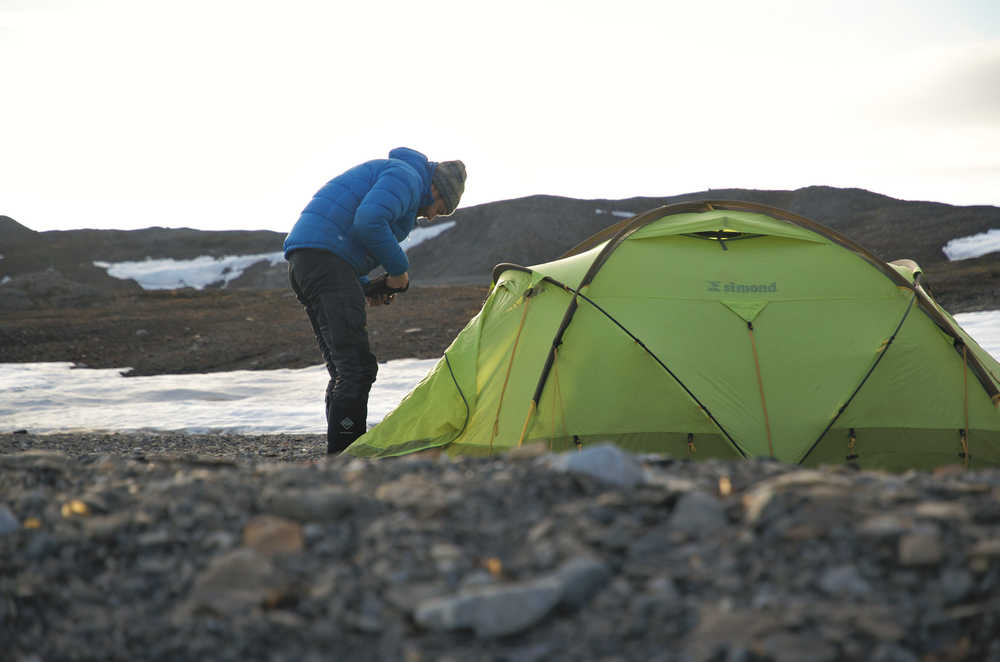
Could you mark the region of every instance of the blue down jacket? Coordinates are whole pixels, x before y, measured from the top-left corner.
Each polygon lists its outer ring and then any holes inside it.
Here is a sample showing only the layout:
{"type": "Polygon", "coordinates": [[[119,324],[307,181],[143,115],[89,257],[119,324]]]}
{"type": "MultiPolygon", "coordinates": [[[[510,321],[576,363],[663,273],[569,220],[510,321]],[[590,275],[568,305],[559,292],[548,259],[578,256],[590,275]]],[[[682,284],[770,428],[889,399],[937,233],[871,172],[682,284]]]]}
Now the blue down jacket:
{"type": "Polygon", "coordinates": [[[398,275],[408,271],[408,259],[398,243],[408,236],[415,223],[417,211],[431,203],[431,178],[436,165],[416,150],[400,147],[390,151],[388,159],[377,159],[359,165],[332,179],[317,192],[305,208],[283,243],[285,255],[299,248],[322,249],[336,254],[352,265],[360,277],[381,264],[390,275],[398,275]]]}

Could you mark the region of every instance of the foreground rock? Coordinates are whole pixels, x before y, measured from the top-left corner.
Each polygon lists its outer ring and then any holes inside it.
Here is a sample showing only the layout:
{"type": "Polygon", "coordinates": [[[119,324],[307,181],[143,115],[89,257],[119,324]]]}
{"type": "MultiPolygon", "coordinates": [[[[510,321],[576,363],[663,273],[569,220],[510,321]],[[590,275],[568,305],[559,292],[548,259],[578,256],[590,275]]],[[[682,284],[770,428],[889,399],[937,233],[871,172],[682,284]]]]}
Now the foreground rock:
{"type": "Polygon", "coordinates": [[[157,435],[20,435],[0,436],[0,635],[6,659],[421,660],[1000,660],[1000,471],[886,474],[837,469],[808,471],[772,462],[693,462],[625,455],[612,448],[590,448],[570,459],[531,451],[494,459],[454,459],[428,454],[377,462],[323,457],[320,438],[157,435]]]}

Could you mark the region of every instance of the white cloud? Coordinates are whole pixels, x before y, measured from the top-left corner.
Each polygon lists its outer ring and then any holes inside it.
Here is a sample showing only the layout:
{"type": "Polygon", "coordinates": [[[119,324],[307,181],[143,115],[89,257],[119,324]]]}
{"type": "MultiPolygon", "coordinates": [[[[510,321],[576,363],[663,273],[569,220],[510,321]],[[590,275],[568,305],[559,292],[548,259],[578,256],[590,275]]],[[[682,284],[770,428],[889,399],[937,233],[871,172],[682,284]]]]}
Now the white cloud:
{"type": "Polygon", "coordinates": [[[1000,37],[995,40],[935,46],[908,52],[879,64],[877,80],[881,83],[881,90],[871,92],[875,102],[872,109],[886,125],[915,125],[922,129],[943,129],[949,131],[987,131],[996,135],[1000,118],[1000,37]]]}

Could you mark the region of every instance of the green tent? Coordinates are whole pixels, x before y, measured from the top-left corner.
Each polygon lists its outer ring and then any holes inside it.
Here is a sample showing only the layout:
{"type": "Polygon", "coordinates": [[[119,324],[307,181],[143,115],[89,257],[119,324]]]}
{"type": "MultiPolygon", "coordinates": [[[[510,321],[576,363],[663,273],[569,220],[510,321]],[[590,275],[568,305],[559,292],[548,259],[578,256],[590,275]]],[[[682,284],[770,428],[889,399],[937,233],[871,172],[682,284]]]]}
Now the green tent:
{"type": "Polygon", "coordinates": [[[555,451],[609,441],[631,450],[701,458],[748,458],[768,456],[787,462],[813,465],[854,461],[866,468],[920,468],[957,463],[969,466],[1000,465],[1000,364],[971,339],[922,287],[919,267],[911,261],[886,263],[832,229],[782,210],[744,202],[704,201],[660,207],[605,229],[555,261],[528,267],[504,264],[494,268],[494,286],[481,311],[455,339],[440,362],[387,417],[348,449],[355,456],[390,456],[441,446],[453,453],[484,455],[543,440],[555,451]]]}

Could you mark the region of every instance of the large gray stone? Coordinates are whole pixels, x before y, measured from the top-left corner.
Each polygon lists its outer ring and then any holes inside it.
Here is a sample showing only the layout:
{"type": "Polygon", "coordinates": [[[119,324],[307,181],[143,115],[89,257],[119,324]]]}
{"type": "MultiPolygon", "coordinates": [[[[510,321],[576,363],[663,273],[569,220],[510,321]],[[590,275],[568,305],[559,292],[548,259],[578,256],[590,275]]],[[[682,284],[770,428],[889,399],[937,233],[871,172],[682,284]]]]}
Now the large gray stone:
{"type": "Polygon", "coordinates": [[[12,511],[6,505],[0,505],[0,535],[4,535],[15,532],[20,529],[20,523],[12,511]]]}
{"type": "Polygon", "coordinates": [[[678,501],[670,517],[670,526],[675,531],[679,531],[695,537],[709,535],[725,528],[728,524],[725,505],[718,499],[701,491],[692,491],[682,495],[678,501]]]}
{"type": "Polygon", "coordinates": [[[248,612],[254,608],[270,602],[279,602],[289,589],[290,583],[268,558],[249,548],[243,547],[217,557],[198,575],[188,599],[176,609],[172,617],[176,624],[205,612],[225,616],[248,612]]]}
{"type": "Polygon", "coordinates": [[[557,571],[555,576],[561,584],[561,594],[560,605],[572,609],[582,607],[593,594],[602,587],[611,578],[611,571],[605,563],[596,559],[587,557],[578,557],[565,562],[557,571]]]}
{"type": "Polygon", "coordinates": [[[357,511],[363,511],[371,506],[371,500],[338,487],[328,487],[323,489],[270,491],[262,496],[262,509],[268,513],[303,522],[317,521],[322,522],[336,521],[353,514],[357,511]]]}
{"type": "Polygon", "coordinates": [[[946,604],[950,604],[959,603],[966,599],[967,597],[975,587],[975,582],[971,574],[965,568],[945,568],[938,580],[938,588],[937,593],[946,604]]]}
{"type": "Polygon", "coordinates": [[[663,567],[669,549],[677,542],[676,536],[672,534],[669,522],[664,522],[647,531],[632,541],[628,546],[625,568],[628,572],[642,572],[650,574],[660,571],[663,567]]]}
{"type": "Polygon", "coordinates": [[[567,561],[554,572],[531,581],[506,584],[468,583],[456,594],[422,601],[414,611],[414,619],[425,627],[441,630],[472,629],[481,637],[503,636],[524,630],[541,621],[557,605],[570,609],[579,609],[611,578],[611,572],[605,563],[593,558],[582,556],[567,561]]]}
{"type": "Polygon", "coordinates": [[[628,489],[644,482],[644,472],[640,463],[630,454],[623,451],[613,444],[603,444],[578,451],[572,451],[554,456],[549,460],[551,468],[559,471],[590,476],[606,483],[628,489]]]}
{"type": "Polygon", "coordinates": [[[842,565],[825,570],[820,578],[819,585],[822,590],[832,596],[855,597],[864,597],[872,592],[872,588],[868,581],[861,575],[856,566],[852,565],[842,565]]]}
{"type": "Polygon", "coordinates": [[[420,604],[414,612],[415,621],[425,627],[437,630],[471,629],[480,637],[499,637],[522,631],[540,622],[561,600],[563,589],[562,583],[557,577],[551,576],[533,581],[503,585],[479,586],[451,596],[431,599],[420,604]]]}

